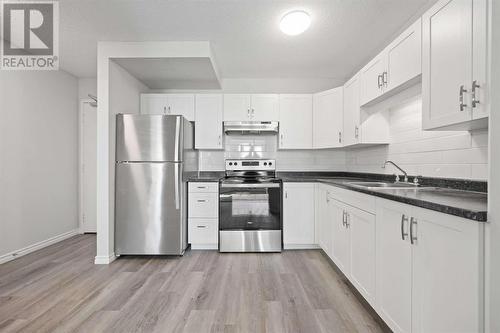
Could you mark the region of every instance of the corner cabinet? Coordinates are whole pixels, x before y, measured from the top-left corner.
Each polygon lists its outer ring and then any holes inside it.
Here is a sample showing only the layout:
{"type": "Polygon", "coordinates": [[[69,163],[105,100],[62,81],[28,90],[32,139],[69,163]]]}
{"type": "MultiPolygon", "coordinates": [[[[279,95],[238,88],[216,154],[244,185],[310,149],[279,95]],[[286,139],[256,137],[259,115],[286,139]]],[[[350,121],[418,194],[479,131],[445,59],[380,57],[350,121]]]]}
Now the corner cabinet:
{"type": "Polygon", "coordinates": [[[196,120],[195,125],[195,149],[223,149],[223,130],[222,126],[223,112],[223,98],[222,94],[198,94],[195,98],[196,111],[195,116],[196,120]]]}
{"type": "Polygon", "coordinates": [[[375,112],[370,112],[361,107],[360,100],[361,83],[360,74],[357,74],[343,85],[343,101],[344,105],[343,112],[343,131],[342,140],[343,146],[347,146],[367,144],[386,144],[390,142],[389,119],[389,114],[387,110],[375,112]]]}
{"type": "Polygon", "coordinates": [[[440,0],[428,11],[422,17],[423,24],[422,81],[423,115],[423,129],[466,130],[487,127],[487,118],[489,111],[488,91],[489,87],[489,79],[487,73],[488,47],[487,39],[488,35],[488,0],[440,0]]]}
{"type": "Polygon", "coordinates": [[[482,223],[382,199],[377,199],[377,303],[376,308],[379,314],[394,332],[483,332],[483,268],[484,253],[483,249],[484,227],[482,223]]]}
{"type": "Polygon", "coordinates": [[[285,249],[296,249],[317,248],[315,240],[315,204],[314,200],[315,184],[311,183],[283,183],[283,240],[285,249]]]}
{"type": "Polygon", "coordinates": [[[141,114],[153,114],[176,115],[181,115],[190,121],[195,121],[195,98],[193,94],[141,94],[141,114]]]}
{"type": "Polygon", "coordinates": [[[224,121],[279,121],[278,102],[278,95],[274,94],[224,94],[224,121]]]}
{"type": "Polygon", "coordinates": [[[313,134],[312,130],[313,106],[312,95],[306,94],[283,94],[279,96],[279,149],[313,149],[313,134]]]}
{"type": "Polygon", "coordinates": [[[313,121],[312,125],[313,131],[313,148],[317,149],[342,147],[343,117],[343,87],[341,87],[321,92],[313,95],[313,121]]]}

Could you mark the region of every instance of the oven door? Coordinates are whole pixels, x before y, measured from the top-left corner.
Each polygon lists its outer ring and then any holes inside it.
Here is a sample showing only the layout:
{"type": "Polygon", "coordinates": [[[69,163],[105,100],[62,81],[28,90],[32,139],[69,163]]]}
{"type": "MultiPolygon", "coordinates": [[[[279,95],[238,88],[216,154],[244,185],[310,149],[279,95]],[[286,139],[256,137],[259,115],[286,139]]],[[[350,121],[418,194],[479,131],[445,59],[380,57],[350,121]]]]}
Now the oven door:
{"type": "Polygon", "coordinates": [[[220,231],[240,230],[238,231],[272,230],[281,230],[282,226],[281,215],[281,183],[235,184],[222,183],[220,187],[220,196],[219,205],[220,209],[219,224],[220,231]]]}

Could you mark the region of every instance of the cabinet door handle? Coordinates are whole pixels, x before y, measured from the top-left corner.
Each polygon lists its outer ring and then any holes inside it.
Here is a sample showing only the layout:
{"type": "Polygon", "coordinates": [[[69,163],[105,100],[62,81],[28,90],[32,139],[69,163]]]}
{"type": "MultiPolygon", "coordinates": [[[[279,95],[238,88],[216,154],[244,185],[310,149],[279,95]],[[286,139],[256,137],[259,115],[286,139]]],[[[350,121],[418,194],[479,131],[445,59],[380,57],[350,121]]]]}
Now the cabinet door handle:
{"type": "Polygon", "coordinates": [[[403,241],[406,239],[404,238],[408,236],[408,232],[405,232],[405,226],[404,226],[408,221],[408,217],[404,214],[403,213],[401,220],[401,236],[403,241]]]}
{"type": "Polygon", "coordinates": [[[356,124],[355,129],[355,138],[358,139],[359,135],[359,128],[356,124]]]}
{"type": "Polygon", "coordinates": [[[349,216],[350,216],[348,212],[346,210],[346,228],[349,228],[350,226],[349,220],[349,216]]]}
{"type": "Polygon", "coordinates": [[[415,244],[415,240],[416,242],[418,239],[415,231],[415,235],[414,233],[414,229],[413,227],[414,225],[417,226],[417,220],[413,217],[411,217],[410,220],[410,227],[409,225],[410,231],[410,238],[411,244],[415,244]]]}
{"type": "Polygon", "coordinates": [[[387,71],[384,71],[382,75],[382,81],[383,85],[387,86],[388,82],[388,75],[387,71]]]}
{"type": "Polygon", "coordinates": [[[341,143],[342,143],[342,133],[343,132],[339,131],[339,135],[338,142],[341,143]]]}
{"type": "Polygon", "coordinates": [[[461,85],[459,89],[459,105],[460,111],[464,111],[465,107],[467,107],[467,105],[468,104],[464,103],[464,93],[468,92],[466,91],[468,90],[464,88],[464,85],[461,85]]]}
{"type": "Polygon", "coordinates": [[[255,110],[253,108],[251,109],[252,119],[254,116],[255,110]]]}
{"type": "Polygon", "coordinates": [[[472,83],[472,103],[471,103],[473,108],[475,108],[478,106],[476,105],[480,103],[481,102],[477,99],[476,94],[476,89],[479,88],[480,88],[480,86],[475,79],[472,83]]]}
{"type": "Polygon", "coordinates": [[[342,221],[344,228],[346,225],[346,212],[347,211],[343,210],[343,219],[342,217],[343,221],[342,221]]]}
{"type": "Polygon", "coordinates": [[[288,198],[288,195],[286,190],[285,193],[285,198],[288,198]]]}
{"type": "Polygon", "coordinates": [[[163,111],[164,114],[167,114],[167,108],[168,107],[164,106],[163,111]]]}
{"type": "Polygon", "coordinates": [[[281,132],[280,137],[280,146],[283,146],[283,140],[284,136],[281,132]]]}
{"type": "Polygon", "coordinates": [[[382,75],[378,75],[377,82],[378,80],[378,88],[380,89],[382,86],[382,75]]]}
{"type": "Polygon", "coordinates": [[[247,109],[247,117],[250,118],[250,109],[247,109]]]}
{"type": "Polygon", "coordinates": [[[222,145],[222,137],[219,133],[218,138],[218,147],[221,147],[222,145]]]}
{"type": "Polygon", "coordinates": [[[201,225],[197,225],[197,228],[205,228],[208,226],[201,225]]]}

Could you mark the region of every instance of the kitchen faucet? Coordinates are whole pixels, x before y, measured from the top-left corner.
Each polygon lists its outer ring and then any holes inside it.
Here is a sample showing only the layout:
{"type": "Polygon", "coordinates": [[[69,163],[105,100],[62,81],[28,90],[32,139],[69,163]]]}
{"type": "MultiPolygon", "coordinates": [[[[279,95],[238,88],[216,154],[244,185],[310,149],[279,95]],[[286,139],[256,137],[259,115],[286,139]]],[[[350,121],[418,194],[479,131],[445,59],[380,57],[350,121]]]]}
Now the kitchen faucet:
{"type": "MultiPolygon", "coordinates": [[[[393,161],[389,160],[385,161],[382,167],[383,168],[385,168],[387,164],[391,164],[404,174],[404,182],[408,182],[408,175],[406,171],[405,171],[395,163],[393,161]]],[[[399,180],[399,175],[396,175],[396,182],[400,181],[399,180]]]]}

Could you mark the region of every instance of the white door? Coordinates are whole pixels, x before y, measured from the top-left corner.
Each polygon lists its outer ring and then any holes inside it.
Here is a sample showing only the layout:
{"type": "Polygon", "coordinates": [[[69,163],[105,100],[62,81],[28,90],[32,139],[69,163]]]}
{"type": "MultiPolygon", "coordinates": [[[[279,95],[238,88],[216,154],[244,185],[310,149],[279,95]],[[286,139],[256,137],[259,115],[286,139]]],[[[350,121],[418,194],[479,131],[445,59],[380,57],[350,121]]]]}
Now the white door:
{"type": "Polygon", "coordinates": [[[314,222],[314,184],[308,183],[284,183],[283,214],[283,236],[285,248],[301,248],[303,245],[308,247],[314,244],[315,237],[314,222]]]}
{"type": "Polygon", "coordinates": [[[278,95],[274,94],[252,94],[251,97],[251,120],[256,121],[279,121],[279,116],[278,95]]]}
{"type": "Polygon", "coordinates": [[[81,126],[81,157],[80,166],[82,174],[81,177],[81,210],[82,232],[96,232],[96,225],[97,183],[96,175],[97,171],[97,133],[96,128],[97,108],[92,106],[88,103],[82,103],[81,126]]]}
{"type": "Polygon", "coordinates": [[[312,95],[306,94],[298,94],[294,95],[280,95],[279,100],[279,148],[284,149],[312,149],[312,95]]]}
{"type": "Polygon", "coordinates": [[[481,283],[481,275],[479,267],[481,267],[482,253],[479,241],[481,237],[482,225],[477,222],[427,210],[414,208],[412,233],[415,238],[413,248],[413,306],[412,333],[441,332],[480,332],[482,299],[480,291],[481,283]]]}
{"type": "Polygon", "coordinates": [[[332,254],[331,258],[341,271],[348,277],[350,273],[350,234],[349,229],[345,222],[345,205],[337,200],[330,198],[328,205],[329,205],[329,215],[332,225],[332,231],[333,235],[332,240],[332,254]]]}
{"type": "Polygon", "coordinates": [[[342,146],[341,140],[343,128],[343,87],[333,89],[313,95],[313,144],[314,148],[333,148],[342,146]]]}
{"type": "Polygon", "coordinates": [[[167,98],[165,94],[141,94],[141,114],[168,114],[168,103],[167,98]]]}
{"type": "Polygon", "coordinates": [[[472,119],[472,111],[470,97],[472,77],[472,0],[441,0],[422,16],[423,25],[422,77],[423,121],[424,130],[462,122],[472,119]],[[459,99],[463,95],[463,102],[459,99]]]}
{"type": "Polygon", "coordinates": [[[172,115],[181,115],[190,121],[195,121],[195,102],[193,94],[167,94],[168,104],[168,113],[172,115]]]}
{"type": "Polygon", "coordinates": [[[409,221],[411,213],[411,207],[395,202],[380,199],[377,200],[376,229],[377,236],[376,240],[377,294],[378,313],[394,332],[411,332],[412,283],[412,250],[409,238],[409,221]]]}
{"type": "Polygon", "coordinates": [[[344,84],[344,102],[343,125],[342,144],[345,146],[353,145],[359,143],[360,132],[360,95],[359,76],[357,75],[344,84]]]}
{"type": "Polygon", "coordinates": [[[223,111],[223,98],[221,94],[201,94],[196,95],[195,132],[195,145],[196,149],[222,149],[222,135],[223,131],[222,127],[223,111]]]}
{"type": "Polygon", "coordinates": [[[360,72],[361,96],[360,100],[362,105],[366,104],[378,97],[383,93],[384,84],[387,80],[386,65],[386,53],[382,52],[365,66],[360,72]]]}
{"type": "Polygon", "coordinates": [[[375,290],[376,272],[375,268],[376,260],[375,255],[376,251],[375,242],[376,237],[375,230],[375,215],[353,207],[349,207],[347,214],[348,224],[350,231],[350,246],[351,260],[350,275],[352,283],[370,304],[374,305],[375,297],[375,290]]]}
{"type": "Polygon", "coordinates": [[[416,77],[421,74],[421,20],[420,18],[406,30],[395,40],[387,47],[387,71],[388,80],[387,91],[397,87],[416,77]]]}
{"type": "Polygon", "coordinates": [[[223,94],[223,109],[224,121],[250,121],[251,119],[250,99],[250,95],[246,94],[223,94]]]}

